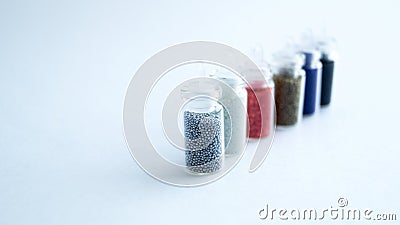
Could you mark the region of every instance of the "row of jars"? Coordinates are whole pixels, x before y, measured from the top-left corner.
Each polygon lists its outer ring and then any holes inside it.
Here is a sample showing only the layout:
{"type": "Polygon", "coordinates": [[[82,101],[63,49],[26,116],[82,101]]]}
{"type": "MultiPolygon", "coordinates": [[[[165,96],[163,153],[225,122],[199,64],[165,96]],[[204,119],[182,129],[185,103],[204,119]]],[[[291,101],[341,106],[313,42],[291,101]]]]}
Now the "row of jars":
{"type": "Polygon", "coordinates": [[[223,165],[224,157],[240,153],[244,150],[247,137],[252,139],[265,138],[271,134],[275,125],[284,127],[296,125],[303,115],[310,115],[314,113],[319,105],[326,105],[330,104],[334,61],[326,54],[321,54],[317,51],[296,53],[285,51],[274,54],[274,62],[271,69],[264,67],[260,67],[266,80],[255,80],[249,79],[245,82],[237,76],[223,71],[217,71],[209,75],[210,79],[191,81],[181,89],[182,96],[187,102],[183,108],[184,134],[186,147],[185,160],[189,172],[197,174],[207,174],[215,172],[221,169],[223,165]]]}
{"type": "Polygon", "coordinates": [[[275,83],[276,122],[277,126],[289,126],[296,125],[303,115],[312,115],[321,106],[328,106],[331,101],[332,88],[335,60],[335,56],[334,52],[327,48],[320,48],[319,50],[315,49],[304,49],[295,52],[286,50],[278,52],[274,55],[273,70],[273,79],[275,83]]]}

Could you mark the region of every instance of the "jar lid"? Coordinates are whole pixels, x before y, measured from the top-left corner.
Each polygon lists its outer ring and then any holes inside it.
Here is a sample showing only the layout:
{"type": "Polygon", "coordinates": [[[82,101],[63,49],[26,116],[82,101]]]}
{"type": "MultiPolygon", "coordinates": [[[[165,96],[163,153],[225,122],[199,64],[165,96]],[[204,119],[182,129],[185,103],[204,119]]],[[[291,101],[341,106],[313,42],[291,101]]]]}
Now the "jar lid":
{"type": "Polygon", "coordinates": [[[224,69],[216,69],[212,71],[209,75],[212,78],[217,79],[229,86],[232,87],[241,86],[245,85],[245,81],[233,72],[229,70],[222,68],[224,69]]]}
{"type": "Polygon", "coordinates": [[[321,53],[321,57],[322,59],[331,60],[335,60],[338,58],[337,53],[334,46],[335,44],[334,38],[329,40],[321,40],[317,43],[318,47],[318,49],[321,53]]]}
{"type": "Polygon", "coordinates": [[[273,54],[273,61],[272,68],[275,76],[276,75],[292,76],[301,75],[295,71],[297,71],[302,68],[305,62],[305,58],[304,54],[301,54],[297,53],[292,49],[286,49],[277,52],[273,54]]]}
{"type": "Polygon", "coordinates": [[[305,61],[304,66],[306,67],[313,68],[317,68],[318,66],[321,55],[320,51],[318,49],[317,41],[317,37],[313,31],[311,30],[306,30],[300,37],[298,40],[293,41],[292,46],[293,44],[293,49],[298,53],[304,54],[305,58],[305,61]]]}
{"type": "MultiPolygon", "coordinates": [[[[260,45],[258,45],[251,49],[250,49],[248,54],[249,56],[258,67],[261,71],[265,79],[269,79],[273,77],[271,72],[270,65],[266,60],[265,62],[263,47],[260,45]]],[[[257,80],[257,76],[255,75],[260,71],[252,71],[255,69],[249,69],[251,68],[255,68],[245,64],[241,71],[246,71],[248,75],[247,77],[246,77],[248,81],[252,81],[257,80]]]]}
{"type": "Polygon", "coordinates": [[[309,50],[307,51],[303,51],[303,53],[305,57],[305,61],[304,65],[307,67],[316,68],[318,64],[321,57],[321,53],[319,51],[315,50],[309,50]]]}
{"type": "Polygon", "coordinates": [[[222,92],[221,88],[218,84],[218,83],[213,80],[209,78],[196,78],[184,82],[181,86],[181,97],[184,99],[189,99],[194,98],[200,96],[205,96],[217,99],[221,98],[222,92]]]}
{"type": "Polygon", "coordinates": [[[337,58],[337,51],[336,53],[337,44],[336,39],[324,29],[317,33],[314,38],[317,48],[317,50],[321,52],[321,57],[322,59],[331,60],[336,60],[337,58]]]}
{"type": "Polygon", "coordinates": [[[304,65],[305,61],[305,56],[304,54],[300,54],[293,51],[283,50],[280,51],[273,54],[273,67],[276,68],[280,68],[284,67],[291,68],[296,68],[301,67],[304,65]]]}

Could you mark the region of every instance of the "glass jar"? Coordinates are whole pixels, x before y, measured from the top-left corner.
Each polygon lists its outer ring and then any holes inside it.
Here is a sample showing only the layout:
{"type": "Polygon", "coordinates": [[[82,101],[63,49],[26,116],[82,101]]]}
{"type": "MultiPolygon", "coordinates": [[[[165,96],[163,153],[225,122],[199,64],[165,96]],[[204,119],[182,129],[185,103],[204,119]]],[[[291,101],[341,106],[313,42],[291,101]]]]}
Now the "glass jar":
{"type": "Polygon", "coordinates": [[[333,78],[336,55],[336,53],[331,48],[329,44],[324,43],[320,43],[319,48],[322,54],[321,57],[320,62],[322,63],[321,80],[321,94],[320,105],[323,106],[329,105],[331,101],[332,89],[333,78]]]}
{"type": "Polygon", "coordinates": [[[246,142],[247,114],[247,92],[245,88],[245,82],[237,76],[230,71],[223,70],[219,69],[221,70],[216,70],[211,73],[210,77],[218,80],[224,83],[221,87],[222,89],[222,94],[220,101],[224,108],[224,120],[225,154],[227,156],[236,155],[234,154],[242,153],[246,146],[246,142]]]}
{"type": "Polygon", "coordinates": [[[304,61],[304,55],[298,54],[293,54],[285,52],[282,52],[275,55],[274,56],[275,63],[274,68],[275,96],[276,112],[276,122],[278,126],[286,127],[295,125],[299,122],[303,112],[304,89],[305,81],[305,72],[302,68],[304,61]]]}
{"type": "Polygon", "coordinates": [[[194,174],[209,174],[218,171],[222,168],[223,164],[225,148],[224,143],[224,113],[222,105],[218,101],[221,95],[221,88],[213,82],[201,79],[190,81],[181,88],[181,96],[186,102],[182,108],[183,114],[184,129],[185,147],[186,145],[185,157],[186,167],[188,172],[194,174]]]}
{"type": "Polygon", "coordinates": [[[319,99],[320,93],[320,74],[322,66],[320,60],[320,53],[314,49],[310,51],[304,51],[303,53],[305,57],[305,62],[303,68],[304,69],[306,78],[305,83],[304,99],[303,110],[303,115],[310,115],[314,113],[316,109],[320,104],[317,104],[317,99],[319,99]]]}
{"type": "MultiPolygon", "coordinates": [[[[249,83],[246,87],[247,92],[248,96],[247,103],[247,109],[249,125],[248,138],[262,138],[266,137],[270,135],[273,129],[274,123],[274,103],[273,99],[274,93],[274,82],[272,78],[272,75],[268,67],[261,67],[265,79],[261,80],[253,79],[252,75],[247,78],[249,83]]],[[[253,73],[251,70],[249,74],[253,73]]]]}

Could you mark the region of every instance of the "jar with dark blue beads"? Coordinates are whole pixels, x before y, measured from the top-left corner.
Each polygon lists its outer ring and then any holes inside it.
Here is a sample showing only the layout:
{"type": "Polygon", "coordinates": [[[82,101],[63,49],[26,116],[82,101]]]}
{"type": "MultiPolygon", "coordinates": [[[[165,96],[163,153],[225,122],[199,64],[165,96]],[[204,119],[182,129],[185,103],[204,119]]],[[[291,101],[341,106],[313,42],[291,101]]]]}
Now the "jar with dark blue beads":
{"type": "Polygon", "coordinates": [[[189,82],[181,88],[181,95],[185,102],[184,106],[182,107],[183,115],[184,134],[186,151],[185,152],[185,160],[187,171],[192,174],[200,175],[213,173],[218,171],[223,167],[225,149],[224,142],[224,113],[222,105],[217,101],[221,96],[221,87],[216,83],[206,79],[202,79],[189,82]]]}
{"type": "Polygon", "coordinates": [[[331,101],[332,91],[333,78],[334,72],[335,62],[337,57],[336,53],[337,52],[333,50],[332,44],[333,46],[332,41],[327,40],[329,41],[322,41],[320,42],[318,47],[322,54],[321,53],[321,58],[320,60],[322,64],[321,77],[321,93],[320,104],[321,106],[325,106],[329,105],[331,101]]]}
{"type": "Polygon", "coordinates": [[[303,68],[305,72],[305,78],[306,76],[305,85],[304,95],[303,114],[306,115],[310,115],[314,113],[319,105],[320,95],[320,74],[322,66],[320,60],[320,53],[314,49],[309,51],[304,51],[305,61],[303,68]]]}

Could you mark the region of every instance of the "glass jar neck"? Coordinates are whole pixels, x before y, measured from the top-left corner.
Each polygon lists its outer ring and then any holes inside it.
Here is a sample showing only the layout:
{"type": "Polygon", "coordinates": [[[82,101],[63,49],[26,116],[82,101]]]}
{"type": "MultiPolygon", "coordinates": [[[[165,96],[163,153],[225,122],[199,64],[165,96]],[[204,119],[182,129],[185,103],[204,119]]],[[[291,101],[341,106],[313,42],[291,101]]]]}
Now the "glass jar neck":
{"type": "Polygon", "coordinates": [[[327,50],[326,52],[322,52],[321,56],[321,60],[330,61],[335,61],[336,56],[335,52],[331,51],[328,52],[327,50]]]}
{"type": "Polygon", "coordinates": [[[260,70],[248,71],[247,82],[249,83],[246,85],[252,88],[255,89],[267,88],[273,86],[273,83],[272,74],[269,70],[262,68],[261,69],[262,75],[261,77],[259,76],[260,70]]]}
{"type": "Polygon", "coordinates": [[[185,111],[194,111],[200,113],[207,113],[215,111],[219,111],[222,108],[219,103],[215,100],[211,98],[205,96],[203,97],[198,97],[191,99],[188,100],[185,105],[184,108],[185,111]]]}
{"type": "Polygon", "coordinates": [[[320,62],[321,54],[317,51],[312,51],[308,52],[304,52],[305,60],[304,67],[309,68],[318,68],[319,60],[320,62]]]}
{"type": "Polygon", "coordinates": [[[302,65],[296,65],[294,66],[285,66],[278,68],[275,74],[273,75],[292,77],[296,77],[304,75],[304,70],[302,69],[302,65]]]}
{"type": "Polygon", "coordinates": [[[244,88],[245,84],[245,82],[238,76],[234,74],[229,74],[229,75],[222,73],[216,73],[214,74],[210,74],[210,77],[215,79],[221,82],[226,85],[235,90],[244,88]]]}
{"type": "Polygon", "coordinates": [[[181,95],[182,99],[186,100],[198,97],[199,96],[209,96],[213,98],[218,99],[221,97],[221,87],[210,79],[201,79],[199,78],[195,80],[189,80],[186,84],[182,85],[181,91],[181,95]]]}

